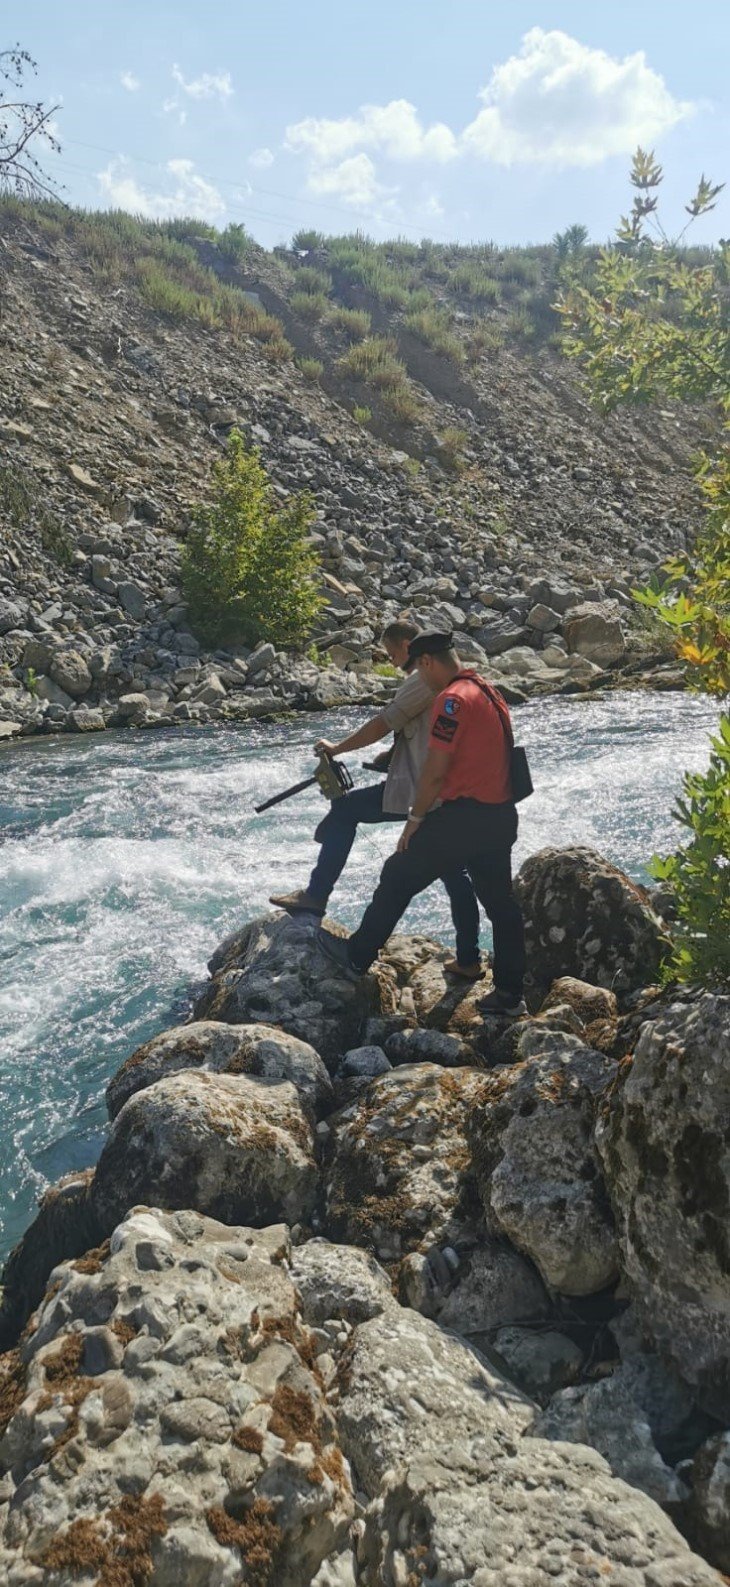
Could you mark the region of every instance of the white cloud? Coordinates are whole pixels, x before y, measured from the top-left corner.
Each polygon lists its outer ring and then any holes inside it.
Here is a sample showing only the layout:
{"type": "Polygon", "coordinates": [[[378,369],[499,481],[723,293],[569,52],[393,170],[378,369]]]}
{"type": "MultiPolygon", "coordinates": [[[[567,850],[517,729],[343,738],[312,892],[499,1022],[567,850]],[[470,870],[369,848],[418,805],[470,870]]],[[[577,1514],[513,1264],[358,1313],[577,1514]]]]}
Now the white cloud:
{"type": "Polygon", "coordinates": [[[195,79],[187,82],[178,64],[173,64],[172,73],[173,78],[185,94],[194,99],[206,99],[217,98],[223,103],[232,96],[234,92],[230,72],[222,72],[215,74],[205,72],[195,79]]]}
{"type": "Polygon", "coordinates": [[[180,107],[179,101],[176,98],[172,97],[163,101],[162,109],[164,114],[175,114],[178,122],[181,127],[185,125],[187,120],[187,111],[180,107]]]}
{"type": "Polygon", "coordinates": [[[252,152],[248,159],[248,164],[254,168],[259,169],[266,169],[273,165],[275,157],[272,151],[269,148],[263,147],[252,152]]]}
{"type": "Polygon", "coordinates": [[[560,30],[546,31],[536,26],[523,36],[519,53],[493,69],[489,82],[479,95],[485,106],[463,133],[463,147],[479,157],[503,166],[532,161],[567,166],[591,166],[610,156],[632,152],[638,143],[649,144],[693,112],[692,104],[674,99],[661,76],[649,67],[642,51],[619,60],[600,49],[588,47],[560,30]]]}
{"type": "Polygon", "coordinates": [[[165,191],[155,191],[140,184],[134,174],[130,163],[125,157],[116,157],[97,177],[102,195],[114,206],[146,218],[157,219],[178,215],[192,215],[212,223],[219,219],[226,209],[223,198],[214,186],[196,173],[194,163],[187,159],[173,159],[167,162],[166,169],[172,179],[165,191]]]}
{"type": "Polygon", "coordinates": [[[457,152],[457,141],[451,129],[441,122],[426,128],[421,121],[415,107],[402,98],[383,106],[363,105],[355,116],[335,119],[309,117],[286,128],[286,147],[293,152],[307,154],[318,163],[327,165],[357,150],[372,148],[395,160],[407,161],[425,158],[442,164],[454,158],[457,152]]]}
{"type": "Polygon", "coordinates": [[[307,185],[310,192],[317,195],[333,196],[350,205],[360,208],[369,207],[381,197],[384,191],[377,180],[375,167],[371,159],[363,152],[333,166],[316,168],[310,171],[307,185]]]}
{"type": "Polygon", "coordinates": [[[120,82],[124,89],[131,93],[139,91],[141,87],[141,81],[131,72],[125,71],[120,74],[120,82]]]}

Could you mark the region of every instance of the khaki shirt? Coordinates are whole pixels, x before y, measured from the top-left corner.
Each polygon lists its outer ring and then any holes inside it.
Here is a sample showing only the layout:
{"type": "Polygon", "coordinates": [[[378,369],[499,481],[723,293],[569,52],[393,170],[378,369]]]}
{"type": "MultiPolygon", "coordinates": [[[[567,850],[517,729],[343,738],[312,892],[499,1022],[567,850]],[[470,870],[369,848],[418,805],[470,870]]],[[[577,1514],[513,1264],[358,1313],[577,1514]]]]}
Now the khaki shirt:
{"type": "Polygon", "coordinates": [[[383,799],[384,813],[405,815],[412,804],[427,752],[434,697],[433,693],[421,679],[417,671],[413,671],[405,680],[390,703],[381,714],[396,736],[394,750],[388,771],[383,799]]]}

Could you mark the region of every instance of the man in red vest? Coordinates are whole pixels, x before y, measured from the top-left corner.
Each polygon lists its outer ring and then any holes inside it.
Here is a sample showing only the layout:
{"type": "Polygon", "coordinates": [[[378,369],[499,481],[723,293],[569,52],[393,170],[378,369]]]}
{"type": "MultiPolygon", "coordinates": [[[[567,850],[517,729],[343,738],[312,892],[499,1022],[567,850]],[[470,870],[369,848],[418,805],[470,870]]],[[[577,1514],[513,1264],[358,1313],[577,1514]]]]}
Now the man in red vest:
{"type": "Polygon", "coordinates": [[[450,868],[465,867],[494,930],[494,989],[479,1005],[486,1014],[515,1018],[527,1011],[522,996],[525,963],[524,934],[521,910],[512,889],[511,856],[518,824],[510,777],[512,734],[509,711],[501,696],[471,669],[462,669],[449,633],[433,632],[418,635],[411,643],[409,656],[435,696],[427,756],[396,852],[386,861],[375,893],[358,928],[347,941],[321,930],[319,941],[323,952],[350,975],[362,974],[369,968],[414,897],[450,868]]]}

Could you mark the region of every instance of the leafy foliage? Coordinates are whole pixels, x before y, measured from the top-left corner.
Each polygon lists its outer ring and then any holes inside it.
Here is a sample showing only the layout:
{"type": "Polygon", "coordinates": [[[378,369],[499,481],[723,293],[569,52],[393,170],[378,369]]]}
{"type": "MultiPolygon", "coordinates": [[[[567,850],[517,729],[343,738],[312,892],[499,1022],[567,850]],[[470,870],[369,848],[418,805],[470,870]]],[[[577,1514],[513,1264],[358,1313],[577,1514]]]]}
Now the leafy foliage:
{"type": "Polygon", "coordinates": [[[230,433],[226,456],[214,466],[212,502],[197,509],[182,559],[182,581],[192,623],[206,643],[217,644],[238,639],[253,645],[264,638],[278,645],[299,645],[306,639],[321,601],[316,588],[317,557],[306,541],[315,514],[312,498],[305,492],[280,505],[255,448],[249,448],[238,431],[230,433]]]}
{"type": "MultiPolygon", "coordinates": [[[[722,188],[703,177],[685,210],[689,217],[679,237],[670,241],[660,219],[658,193],[664,174],[651,153],[638,149],[631,174],[635,194],[630,214],[622,218],[615,245],[602,252],[591,285],[571,284],[559,305],[566,326],[565,351],[582,361],[595,401],[607,411],[621,402],[710,401],[718,405],[730,427],[730,244],[725,240],[712,254],[693,259],[678,250],[690,222],[714,208],[722,188]]],[[[730,982],[730,716],[722,714],[706,773],[686,775],[675,814],[691,836],[685,846],[669,857],[652,861],[654,876],[670,884],[676,897],[679,921],[671,972],[682,978],[730,982]]],[[[670,560],[646,590],[635,592],[637,601],[674,635],[677,653],[686,666],[690,685],[721,699],[730,694],[730,442],[714,458],[702,457],[697,472],[708,510],[691,554],[670,560]]]]}

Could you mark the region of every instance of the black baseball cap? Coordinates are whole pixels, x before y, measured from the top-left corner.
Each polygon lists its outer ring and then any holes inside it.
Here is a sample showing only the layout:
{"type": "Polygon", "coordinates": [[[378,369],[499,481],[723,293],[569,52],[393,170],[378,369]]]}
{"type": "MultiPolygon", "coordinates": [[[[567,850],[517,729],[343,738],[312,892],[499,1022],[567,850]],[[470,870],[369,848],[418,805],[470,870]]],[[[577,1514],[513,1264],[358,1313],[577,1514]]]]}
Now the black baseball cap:
{"type": "Polygon", "coordinates": [[[423,655],[437,655],[453,649],[453,632],[432,630],[418,633],[409,645],[409,661],[414,662],[423,655]]]}

